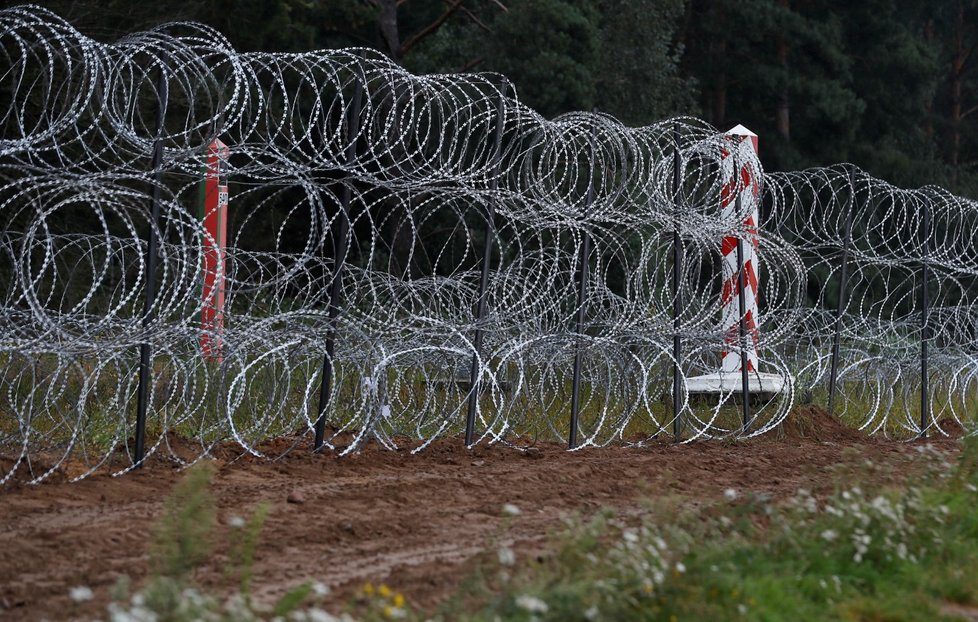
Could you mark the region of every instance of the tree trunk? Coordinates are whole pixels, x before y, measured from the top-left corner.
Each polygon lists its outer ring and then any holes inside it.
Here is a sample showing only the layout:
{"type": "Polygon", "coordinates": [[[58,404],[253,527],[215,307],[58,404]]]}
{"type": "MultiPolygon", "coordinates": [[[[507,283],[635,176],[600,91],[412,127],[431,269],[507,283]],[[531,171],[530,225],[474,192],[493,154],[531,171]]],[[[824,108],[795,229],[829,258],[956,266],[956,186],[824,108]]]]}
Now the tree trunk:
{"type": "MultiPolygon", "coordinates": [[[[935,114],[935,99],[937,91],[936,89],[931,94],[926,103],[926,114],[924,130],[928,141],[928,145],[934,145],[935,136],[934,120],[935,114]]],[[[924,30],[924,38],[928,45],[934,44],[935,36],[935,32],[934,19],[932,18],[927,20],[924,30]]]]}
{"type": "Polygon", "coordinates": [[[397,0],[379,0],[380,9],[380,13],[378,17],[378,25],[383,44],[389,57],[396,63],[400,64],[401,60],[401,45],[398,26],[397,7],[397,0]]]}
{"type": "Polygon", "coordinates": [[[726,99],[727,93],[726,76],[722,67],[725,61],[726,45],[724,40],[710,42],[710,47],[712,64],[719,68],[714,75],[714,81],[710,89],[711,96],[710,107],[711,123],[720,129],[726,122],[726,99]]]}
{"type": "Polygon", "coordinates": [[[951,150],[950,156],[952,183],[957,185],[959,178],[961,134],[962,108],[962,85],[965,61],[964,38],[964,10],[963,3],[959,1],[953,41],[954,51],[951,61],[950,96],[950,124],[951,138],[950,142],[951,150]]]}
{"type": "MultiPolygon", "coordinates": [[[[790,140],[789,96],[788,63],[788,43],[783,34],[779,33],[776,39],[776,51],[777,61],[782,72],[781,82],[776,111],[775,110],[776,131],[786,141],[790,140]]],[[[787,0],[779,0],[778,5],[786,11],[790,8],[787,0]]]]}

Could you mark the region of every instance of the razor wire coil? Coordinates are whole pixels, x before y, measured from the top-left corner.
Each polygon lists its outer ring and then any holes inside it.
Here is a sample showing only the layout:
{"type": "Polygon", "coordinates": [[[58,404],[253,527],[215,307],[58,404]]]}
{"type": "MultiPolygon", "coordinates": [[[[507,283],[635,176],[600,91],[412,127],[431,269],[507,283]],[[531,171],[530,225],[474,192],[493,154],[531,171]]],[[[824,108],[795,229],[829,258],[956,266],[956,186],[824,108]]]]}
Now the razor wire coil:
{"type": "Polygon", "coordinates": [[[786,389],[758,401],[749,431],[732,416],[735,391],[706,400],[688,391],[688,379],[717,371],[720,352],[730,346],[720,325],[721,245],[730,236],[749,238],[742,216],[719,218],[727,140],[706,122],[686,117],[632,129],[601,113],[571,113],[549,121],[520,102],[512,86],[496,75],[413,75],[370,50],[332,50],[292,54],[238,53],[220,33],[200,24],[174,23],[109,44],[95,42],[47,10],[32,6],[0,10],[0,91],[10,103],[0,114],[0,451],[0,479],[7,480],[41,454],[50,458],[30,479],[37,482],[67,463],[78,478],[103,467],[126,472],[137,382],[139,345],[151,344],[150,451],[189,463],[229,442],[255,455],[280,455],[302,442],[315,424],[324,356],[335,373],[329,401],[327,447],[348,454],[368,441],[416,451],[463,428],[475,359],[478,442],[522,445],[536,438],[566,439],[572,360],[582,350],[581,447],[646,443],[672,429],[673,302],[679,295],[683,439],[767,434],[782,422],[799,397],[825,391],[835,333],[842,339],[838,366],[839,414],[868,432],[900,436],[972,421],[978,378],[976,203],[935,187],[901,190],[850,165],[764,174],[756,157],[745,163],[762,181],[758,258],[761,270],[760,370],[786,379],[786,389]],[[203,268],[214,241],[196,210],[207,147],[217,138],[229,146],[230,229],[221,268],[226,275],[222,362],[210,363],[200,354],[203,268]],[[922,429],[914,405],[920,392],[920,265],[930,269],[931,422],[922,429]],[[149,314],[144,309],[149,231],[160,240],[155,301],[149,314]],[[476,318],[485,235],[493,241],[484,316],[476,318]],[[575,331],[584,246],[588,246],[583,331],[575,331]],[[678,288],[672,283],[673,231],[684,245],[678,288]],[[338,277],[342,304],[334,323],[329,314],[329,293],[338,277]],[[159,181],[154,175],[151,156],[158,141],[164,149],[159,181]],[[154,223],[148,206],[154,190],[160,194],[161,219],[154,223]],[[192,441],[193,451],[178,449],[171,433],[192,441]],[[335,329],[335,352],[329,353],[323,336],[335,329]],[[923,206],[930,210],[930,230],[922,231],[923,206]],[[155,130],[157,106],[163,106],[162,132],[155,130]],[[675,151],[681,184],[673,187],[675,151]],[[844,253],[848,282],[840,283],[844,253]]]}

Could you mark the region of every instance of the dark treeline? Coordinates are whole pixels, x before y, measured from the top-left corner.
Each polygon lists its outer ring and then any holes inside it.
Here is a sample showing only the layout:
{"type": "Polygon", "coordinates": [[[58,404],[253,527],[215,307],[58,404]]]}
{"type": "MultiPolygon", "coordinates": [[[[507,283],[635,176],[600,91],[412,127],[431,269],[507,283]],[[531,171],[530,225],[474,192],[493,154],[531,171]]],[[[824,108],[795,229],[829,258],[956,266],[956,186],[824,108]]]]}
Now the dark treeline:
{"type": "Polygon", "coordinates": [[[521,99],[547,116],[595,107],[635,126],[678,114],[699,115],[722,129],[741,122],[761,135],[763,162],[772,171],[850,161],[902,187],[935,183],[967,196],[978,195],[978,80],[975,70],[978,41],[978,0],[509,0],[159,0],[153,3],[124,0],[59,0],[42,4],[66,18],[87,34],[104,41],[166,21],[193,20],[213,25],[241,50],[290,51],[356,46],[373,47],[417,73],[485,71],[503,72],[515,83],[521,99]]]}

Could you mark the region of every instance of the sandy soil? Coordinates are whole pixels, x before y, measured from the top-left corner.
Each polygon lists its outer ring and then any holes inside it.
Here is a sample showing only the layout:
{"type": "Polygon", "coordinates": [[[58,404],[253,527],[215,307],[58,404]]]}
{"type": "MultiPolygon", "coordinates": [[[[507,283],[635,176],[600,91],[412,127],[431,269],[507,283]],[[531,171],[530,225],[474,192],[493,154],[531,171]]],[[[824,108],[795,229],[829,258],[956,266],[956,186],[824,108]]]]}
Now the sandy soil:
{"type": "MultiPolygon", "coordinates": [[[[499,446],[466,450],[459,439],[444,439],[417,456],[368,447],[356,457],[316,456],[300,449],[275,462],[230,456],[219,460],[213,487],[222,526],[233,516],[245,516],[262,500],[273,505],[258,548],[254,582],[260,599],[271,599],[305,580],[318,580],[332,587],[333,604],[340,603],[366,581],[383,582],[406,594],[411,605],[429,608],[450,593],[483,552],[500,540],[512,541],[521,556],[543,549],[547,534],[560,527],[560,516],[610,506],[625,512],[638,508],[642,500],[668,495],[695,505],[719,501],[726,487],[786,497],[802,486],[823,494],[833,487],[833,465],[857,466],[867,459],[884,466],[882,477],[898,482],[913,473],[920,456],[913,443],[869,440],[839,426],[821,412],[809,408],[781,433],[746,443],[705,442],[679,446],[664,443],[639,449],[615,447],[570,453],[550,444],[525,452],[499,446]],[[508,502],[522,508],[522,515],[511,521],[504,519],[501,509],[508,502]]],[[[97,475],[77,483],[53,482],[35,486],[12,485],[0,493],[0,619],[87,619],[104,616],[109,589],[121,575],[128,575],[136,585],[147,577],[151,534],[165,498],[182,474],[176,467],[160,460],[135,473],[115,478],[97,475]],[[69,588],[85,584],[95,591],[95,600],[80,606],[69,600],[69,588]]],[[[233,582],[224,573],[229,528],[221,527],[215,555],[197,574],[203,585],[220,590],[233,582]]],[[[937,440],[940,449],[955,453],[956,443],[937,440]]]]}

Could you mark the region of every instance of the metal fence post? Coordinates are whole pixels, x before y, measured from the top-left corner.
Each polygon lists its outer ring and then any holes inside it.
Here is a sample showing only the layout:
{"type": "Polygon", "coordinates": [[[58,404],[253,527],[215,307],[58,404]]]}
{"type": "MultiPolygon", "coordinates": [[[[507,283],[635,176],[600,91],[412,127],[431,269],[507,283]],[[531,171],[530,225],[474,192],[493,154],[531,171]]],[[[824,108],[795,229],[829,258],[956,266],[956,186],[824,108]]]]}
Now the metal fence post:
{"type": "Polygon", "coordinates": [[[678,123],[673,128],[674,151],[673,164],[674,212],[675,217],[673,235],[673,339],[673,433],[675,442],[681,441],[682,427],[680,406],[681,390],[681,326],[680,315],[682,306],[681,277],[683,258],[683,246],[679,226],[679,222],[682,206],[681,189],[681,160],[678,123]]]}
{"type": "Polygon", "coordinates": [[[838,361],[840,357],[842,317],[847,298],[848,259],[850,251],[855,192],[855,167],[849,167],[849,176],[850,193],[847,205],[846,225],[844,231],[843,248],[836,318],[834,332],[829,384],[828,411],[830,415],[834,415],[834,400],[837,387],[838,361]]]}
{"type": "Polygon", "coordinates": [[[929,371],[928,348],[930,339],[929,306],[929,240],[931,224],[930,204],[929,200],[924,200],[922,207],[922,225],[923,235],[921,273],[921,310],[921,414],[920,418],[921,438],[927,438],[927,429],[930,422],[929,379],[929,371]]]}
{"type": "MultiPolygon", "coordinates": [[[[328,407],[331,393],[334,367],[333,362],[338,319],[342,293],[342,277],[349,244],[349,212],[352,195],[352,190],[348,182],[343,185],[341,192],[341,213],[338,224],[339,228],[334,243],[334,272],[330,290],[327,330],[322,370],[322,376],[317,418],[315,424],[315,435],[314,448],[318,451],[324,445],[325,435],[326,411],[328,407]]],[[[347,143],[344,158],[344,165],[351,166],[356,158],[356,147],[366,76],[362,74],[362,69],[359,65],[356,71],[353,97],[349,114],[346,137],[347,143]]],[[[362,53],[360,59],[365,59],[362,53]]]]}
{"type": "Polygon", "coordinates": [[[465,446],[471,446],[474,441],[475,424],[477,404],[481,390],[479,379],[479,361],[481,357],[484,337],[482,321],[486,312],[488,283],[493,249],[493,238],[495,234],[495,192],[498,187],[498,177],[500,169],[502,140],[505,126],[504,106],[508,85],[504,82],[499,93],[496,115],[495,148],[492,175],[489,183],[490,195],[488,201],[487,225],[484,243],[484,253],[482,258],[480,288],[475,320],[476,328],[474,339],[474,351],[471,367],[465,434],[465,446]]]}
{"type": "MultiPolygon", "coordinates": [[[[585,311],[589,271],[590,237],[585,223],[582,233],[583,237],[580,258],[581,267],[580,272],[576,326],[577,339],[573,372],[571,413],[569,431],[569,449],[576,449],[579,425],[580,385],[583,357],[583,352],[581,348],[580,339],[584,332],[585,311]]],[[[594,199],[594,187],[595,181],[592,177],[589,181],[583,216],[586,219],[594,199]]]]}
{"type": "MultiPolygon", "coordinates": [[[[165,60],[161,58],[157,83],[157,106],[155,124],[155,139],[152,163],[154,175],[152,197],[151,218],[146,259],[147,273],[144,312],[142,318],[142,326],[145,334],[153,319],[156,294],[156,278],[161,212],[161,195],[163,168],[163,144],[165,116],[168,103],[168,79],[165,60]]],[[[141,468],[145,455],[145,433],[149,396],[149,386],[152,380],[151,357],[151,346],[147,336],[140,346],[139,376],[137,394],[137,412],[135,436],[134,465],[141,468]]]]}
{"type": "MultiPolygon", "coordinates": [[[[738,303],[740,317],[738,330],[739,338],[741,364],[742,404],[743,428],[744,433],[748,432],[751,421],[749,382],[749,359],[747,349],[746,310],[745,289],[747,285],[744,262],[743,234],[737,236],[737,249],[738,275],[737,279],[738,303]]],[[[739,215],[742,209],[742,197],[739,186],[740,181],[738,176],[735,213],[739,215]]],[[[737,163],[735,159],[734,164],[734,170],[738,171],[737,163]]]]}

